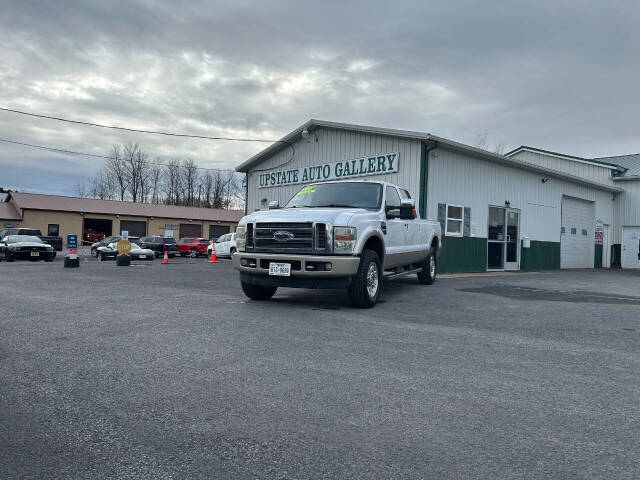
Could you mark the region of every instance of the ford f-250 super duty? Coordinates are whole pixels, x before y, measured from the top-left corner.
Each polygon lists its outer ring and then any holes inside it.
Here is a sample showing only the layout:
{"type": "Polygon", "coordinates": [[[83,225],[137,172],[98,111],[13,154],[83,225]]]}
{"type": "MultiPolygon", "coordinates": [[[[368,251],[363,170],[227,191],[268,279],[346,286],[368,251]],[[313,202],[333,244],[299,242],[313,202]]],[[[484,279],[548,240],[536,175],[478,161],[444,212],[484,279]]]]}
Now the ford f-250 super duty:
{"type": "Polygon", "coordinates": [[[368,181],[339,181],[311,184],[301,188],[281,210],[274,201],[266,211],[257,211],[242,218],[236,231],[237,252],[233,256],[233,266],[239,270],[242,289],[249,298],[265,300],[271,298],[279,286],[307,288],[347,288],[352,305],[359,307],[372,307],[378,299],[382,280],[417,272],[419,283],[431,285],[436,279],[436,261],[441,249],[441,228],[438,222],[416,218],[415,202],[406,190],[386,182],[368,181]]]}

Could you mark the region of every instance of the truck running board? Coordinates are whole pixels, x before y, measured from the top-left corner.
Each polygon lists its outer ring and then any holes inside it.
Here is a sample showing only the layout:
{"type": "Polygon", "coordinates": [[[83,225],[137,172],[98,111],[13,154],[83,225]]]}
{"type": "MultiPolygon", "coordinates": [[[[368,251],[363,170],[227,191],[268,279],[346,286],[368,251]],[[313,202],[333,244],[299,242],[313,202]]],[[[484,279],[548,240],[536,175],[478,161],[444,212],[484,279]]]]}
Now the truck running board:
{"type": "Polygon", "coordinates": [[[419,268],[413,268],[400,271],[384,275],[384,280],[392,280],[399,277],[406,275],[417,273],[423,270],[422,269],[421,267],[419,268]]]}

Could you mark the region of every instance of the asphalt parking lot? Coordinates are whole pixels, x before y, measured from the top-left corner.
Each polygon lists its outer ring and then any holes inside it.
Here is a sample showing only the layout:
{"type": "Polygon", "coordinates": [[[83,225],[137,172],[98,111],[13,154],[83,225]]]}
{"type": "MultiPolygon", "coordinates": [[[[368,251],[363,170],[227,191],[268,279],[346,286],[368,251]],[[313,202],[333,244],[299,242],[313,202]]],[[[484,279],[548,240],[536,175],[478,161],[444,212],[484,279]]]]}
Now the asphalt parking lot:
{"type": "Polygon", "coordinates": [[[92,479],[111,478],[295,479],[302,478],[475,478],[498,479],[531,478],[638,478],[640,467],[640,274],[620,271],[572,271],[445,278],[426,288],[407,278],[388,284],[376,309],[353,310],[342,292],[281,289],[269,303],[246,300],[228,259],[212,265],[204,259],[177,259],[163,266],[160,260],[128,267],[82,259],[80,269],[63,269],[60,257],[54,263],[0,263],[0,477],[92,479]]]}

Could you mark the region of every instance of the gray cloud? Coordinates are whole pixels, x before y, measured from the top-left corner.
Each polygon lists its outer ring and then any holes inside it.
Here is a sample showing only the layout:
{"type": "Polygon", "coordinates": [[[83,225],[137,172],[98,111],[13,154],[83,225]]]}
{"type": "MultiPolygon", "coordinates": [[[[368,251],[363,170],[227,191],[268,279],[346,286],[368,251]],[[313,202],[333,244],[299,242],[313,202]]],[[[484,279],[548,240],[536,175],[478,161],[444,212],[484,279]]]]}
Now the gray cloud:
{"type": "MultiPolygon", "coordinates": [[[[638,2],[474,2],[377,1],[300,3],[291,1],[91,2],[69,0],[62,2],[0,1],[0,99],[3,106],[110,124],[209,135],[278,138],[311,117],[405,129],[423,130],[470,144],[478,133],[488,133],[489,141],[513,146],[528,144],[585,156],[610,155],[640,151],[636,86],[640,65],[637,59],[640,43],[636,22],[640,9],[638,2]]],[[[266,145],[175,139],[102,130],[0,113],[0,137],[102,154],[114,143],[137,141],[154,157],[192,157],[203,166],[231,168],[266,145]]],[[[92,174],[102,162],[0,145],[0,184],[10,183],[37,191],[64,190],[64,177],[92,174]]]]}

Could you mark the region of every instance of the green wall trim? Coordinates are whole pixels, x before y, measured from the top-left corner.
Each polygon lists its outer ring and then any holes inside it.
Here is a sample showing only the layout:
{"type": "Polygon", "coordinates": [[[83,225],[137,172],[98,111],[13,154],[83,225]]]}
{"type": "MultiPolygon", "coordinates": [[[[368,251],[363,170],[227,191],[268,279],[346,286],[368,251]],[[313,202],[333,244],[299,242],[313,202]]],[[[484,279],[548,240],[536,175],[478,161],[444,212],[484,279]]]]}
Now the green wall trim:
{"type": "Polygon", "coordinates": [[[486,271],[487,261],[487,239],[476,237],[451,237],[443,236],[443,248],[438,261],[438,273],[482,272],[486,271]]]}
{"type": "Polygon", "coordinates": [[[603,246],[604,245],[595,245],[594,252],[594,268],[602,268],[603,246]]]}
{"type": "Polygon", "coordinates": [[[420,216],[423,220],[427,218],[427,204],[428,186],[429,156],[429,152],[430,150],[425,143],[421,143],[420,175],[419,208],[420,216]]]}
{"type": "Polygon", "coordinates": [[[531,248],[521,248],[520,269],[524,271],[531,270],[543,270],[560,269],[560,242],[537,241],[531,240],[531,248]]]}
{"type": "Polygon", "coordinates": [[[611,249],[611,266],[614,267],[621,267],[621,244],[612,244],[611,249]]]}

